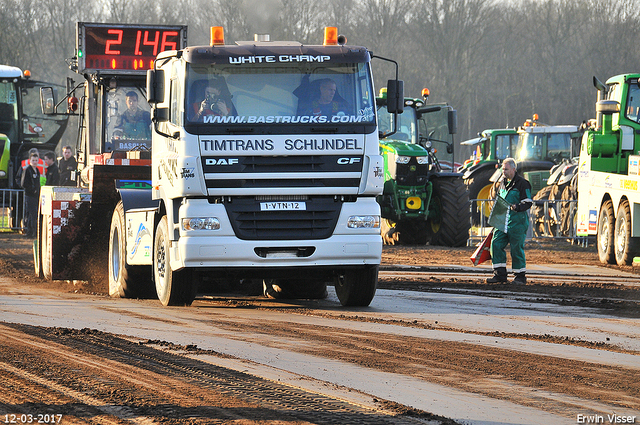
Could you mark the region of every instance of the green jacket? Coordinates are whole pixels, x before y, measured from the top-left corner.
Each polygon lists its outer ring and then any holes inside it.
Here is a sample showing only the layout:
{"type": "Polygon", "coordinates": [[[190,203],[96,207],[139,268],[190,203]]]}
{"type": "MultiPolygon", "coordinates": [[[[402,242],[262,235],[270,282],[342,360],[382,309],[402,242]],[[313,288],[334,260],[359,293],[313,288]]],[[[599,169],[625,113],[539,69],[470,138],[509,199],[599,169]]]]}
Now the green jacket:
{"type": "Polygon", "coordinates": [[[510,181],[502,180],[497,193],[506,200],[510,204],[515,206],[515,210],[510,210],[507,225],[508,231],[516,230],[521,230],[526,231],[529,223],[528,214],[528,209],[532,206],[531,187],[530,183],[516,172],[514,178],[510,181]]]}

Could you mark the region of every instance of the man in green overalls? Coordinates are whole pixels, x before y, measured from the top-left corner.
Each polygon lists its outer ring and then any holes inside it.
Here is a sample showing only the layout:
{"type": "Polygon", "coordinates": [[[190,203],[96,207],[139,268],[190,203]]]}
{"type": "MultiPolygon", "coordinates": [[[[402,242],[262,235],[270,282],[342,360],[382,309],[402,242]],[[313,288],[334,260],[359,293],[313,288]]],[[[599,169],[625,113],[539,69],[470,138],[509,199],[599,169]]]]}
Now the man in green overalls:
{"type": "Polygon", "coordinates": [[[529,219],[527,210],[532,206],[531,187],[529,182],[517,173],[517,164],[513,158],[506,158],[503,162],[502,169],[503,175],[497,193],[510,204],[510,208],[507,212],[506,227],[502,229],[494,228],[490,251],[493,265],[494,276],[486,280],[487,283],[500,283],[507,282],[506,246],[510,243],[511,249],[512,267],[515,277],[512,283],[517,284],[526,284],[526,264],[524,246],[529,219]]]}

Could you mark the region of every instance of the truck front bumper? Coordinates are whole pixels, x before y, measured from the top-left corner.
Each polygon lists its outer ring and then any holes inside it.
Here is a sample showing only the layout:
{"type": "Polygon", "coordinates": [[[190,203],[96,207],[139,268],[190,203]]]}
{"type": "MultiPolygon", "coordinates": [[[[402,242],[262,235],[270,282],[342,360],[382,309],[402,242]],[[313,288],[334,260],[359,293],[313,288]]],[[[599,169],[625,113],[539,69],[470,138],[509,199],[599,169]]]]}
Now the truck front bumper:
{"type": "Polygon", "coordinates": [[[259,268],[284,267],[311,267],[356,266],[381,264],[382,241],[379,228],[349,228],[347,224],[350,216],[359,215],[380,216],[380,208],[374,197],[360,199],[355,202],[344,203],[334,233],[327,239],[295,240],[242,240],[235,236],[224,206],[219,204],[210,204],[205,200],[191,200],[181,205],[179,214],[180,218],[211,216],[216,217],[220,222],[220,230],[187,231],[179,229],[180,238],[172,243],[172,269],[176,270],[184,267],[207,268],[232,267],[255,267],[259,268]]]}

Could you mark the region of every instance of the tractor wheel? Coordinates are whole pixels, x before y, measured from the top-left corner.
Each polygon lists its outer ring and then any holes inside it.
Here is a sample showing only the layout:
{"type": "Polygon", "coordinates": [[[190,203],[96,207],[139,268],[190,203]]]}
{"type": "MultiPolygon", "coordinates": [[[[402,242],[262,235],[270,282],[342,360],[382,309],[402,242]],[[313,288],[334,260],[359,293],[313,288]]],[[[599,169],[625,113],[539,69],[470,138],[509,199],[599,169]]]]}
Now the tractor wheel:
{"type": "MultiPolygon", "coordinates": [[[[485,199],[489,199],[491,183],[490,179],[496,169],[486,169],[478,173],[465,181],[469,192],[469,200],[485,199]]],[[[481,212],[485,217],[485,223],[488,218],[491,208],[489,201],[474,201],[471,206],[471,214],[473,222],[473,225],[481,225],[481,212]]]]}
{"type": "Polygon", "coordinates": [[[577,209],[575,201],[577,200],[577,192],[573,188],[573,179],[571,183],[565,187],[561,195],[561,227],[560,231],[563,236],[571,237],[576,235],[574,229],[575,225],[576,211],[577,209]]]}
{"type": "Polygon", "coordinates": [[[339,276],[335,282],[335,291],[340,303],[344,306],[368,306],[371,302],[375,294],[377,286],[379,265],[368,265],[361,268],[348,270],[343,276],[339,276]]]}
{"type": "Polygon", "coordinates": [[[172,305],[191,305],[196,295],[198,287],[198,283],[192,270],[188,269],[173,271],[170,264],[170,240],[167,217],[163,216],[157,226],[154,241],[153,256],[154,254],[153,263],[154,279],[158,298],[163,305],[167,306],[172,305]]]}
{"type": "Polygon", "coordinates": [[[428,224],[425,220],[420,219],[418,220],[405,220],[401,221],[396,224],[396,231],[395,235],[397,235],[398,243],[402,245],[425,245],[428,240],[428,232],[427,228],[428,224]]]}
{"type": "Polygon", "coordinates": [[[611,200],[607,200],[602,204],[599,214],[597,228],[597,243],[599,260],[604,264],[615,264],[614,240],[615,222],[613,204],[611,200]]]}
{"type": "MultiPolygon", "coordinates": [[[[535,237],[550,236],[554,236],[557,228],[557,224],[553,218],[549,216],[545,216],[544,203],[550,199],[555,186],[546,186],[539,190],[533,198],[533,205],[530,212],[534,223],[533,232],[535,237]]],[[[550,205],[549,208],[553,208],[550,205]]]]}
{"type": "Polygon", "coordinates": [[[149,297],[152,292],[151,269],[149,266],[134,266],[126,264],[126,241],[124,207],[120,201],[114,210],[111,221],[108,255],[108,282],[109,295],[113,297],[129,298],[142,297],[149,297]]]}
{"type": "Polygon", "coordinates": [[[381,234],[384,245],[395,245],[398,241],[398,236],[396,225],[395,223],[385,218],[382,218],[381,223],[381,234]]]}
{"type": "Polygon", "coordinates": [[[637,255],[640,244],[640,238],[634,237],[631,236],[631,213],[628,200],[625,200],[620,203],[615,221],[615,226],[614,247],[616,263],[620,266],[632,264],[634,256],[637,255]]]}
{"type": "Polygon", "coordinates": [[[429,214],[430,218],[427,224],[427,230],[431,235],[430,244],[454,247],[459,247],[466,246],[469,237],[470,221],[469,194],[465,185],[462,179],[458,177],[440,177],[433,180],[433,192],[429,214]]]}
{"type": "Polygon", "coordinates": [[[327,283],[322,279],[310,279],[265,279],[263,282],[263,293],[265,297],[276,299],[325,299],[327,296],[327,283]]]}
{"type": "Polygon", "coordinates": [[[51,215],[42,215],[41,231],[39,244],[40,246],[39,250],[41,255],[40,260],[40,267],[42,271],[42,276],[45,280],[50,281],[52,280],[52,243],[51,239],[52,231],[52,220],[51,215]]]}

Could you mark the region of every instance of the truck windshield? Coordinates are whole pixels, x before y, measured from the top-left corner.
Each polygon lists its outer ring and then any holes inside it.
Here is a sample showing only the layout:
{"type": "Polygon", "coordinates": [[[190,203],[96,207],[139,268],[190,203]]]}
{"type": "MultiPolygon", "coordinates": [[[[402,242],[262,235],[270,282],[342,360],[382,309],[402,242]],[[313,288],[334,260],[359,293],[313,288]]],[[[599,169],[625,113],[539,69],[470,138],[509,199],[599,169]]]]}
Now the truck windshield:
{"type": "Polygon", "coordinates": [[[6,135],[9,139],[11,141],[15,143],[18,141],[17,134],[18,136],[18,118],[17,113],[18,109],[17,100],[17,90],[13,82],[4,82],[0,82],[0,132],[6,135]]]}
{"type": "Polygon", "coordinates": [[[186,122],[229,126],[263,125],[274,126],[284,124],[295,125],[302,124],[340,126],[375,124],[371,78],[366,63],[293,63],[203,65],[187,63],[186,104],[186,122]]]}
{"type": "Polygon", "coordinates": [[[110,91],[106,97],[107,120],[105,127],[107,133],[105,151],[120,150],[129,150],[139,148],[151,149],[151,131],[150,108],[145,95],[140,87],[122,85],[115,90],[110,91]]]}

